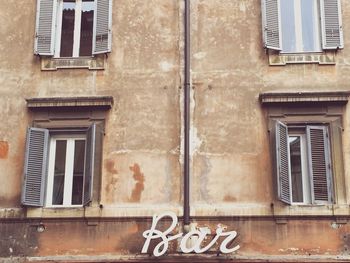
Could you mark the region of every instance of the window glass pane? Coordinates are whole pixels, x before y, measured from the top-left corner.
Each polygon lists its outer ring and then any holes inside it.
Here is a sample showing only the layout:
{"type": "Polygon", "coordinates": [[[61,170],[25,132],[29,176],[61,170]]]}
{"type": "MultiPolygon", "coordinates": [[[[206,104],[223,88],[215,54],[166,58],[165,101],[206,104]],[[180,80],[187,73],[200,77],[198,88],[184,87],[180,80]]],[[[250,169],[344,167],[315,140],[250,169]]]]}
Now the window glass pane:
{"type": "Polygon", "coordinates": [[[74,160],[73,177],[72,199],[72,204],[75,205],[82,204],[83,183],[85,152],[85,140],[75,140],[74,160]]]}
{"type": "Polygon", "coordinates": [[[81,25],[80,40],[80,45],[79,56],[91,56],[92,54],[92,46],[93,32],[93,28],[94,10],[95,4],[93,0],[84,0],[82,3],[81,25]]]}
{"type": "Polygon", "coordinates": [[[295,52],[296,50],[295,19],[294,1],[288,0],[281,0],[280,4],[281,8],[281,13],[282,35],[282,46],[283,52],[295,52]]]}
{"type": "Polygon", "coordinates": [[[321,45],[317,44],[320,42],[319,35],[317,28],[319,23],[318,24],[318,20],[317,3],[313,0],[301,0],[301,12],[302,28],[303,50],[304,51],[308,52],[309,51],[319,51],[319,46],[321,45]]]}
{"type": "Polygon", "coordinates": [[[53,189],[52,204],[55,205],[61,205],[63,204],[64,182],[65,175],[66,159],[66,153],[67,141],[65,140],[57,140],[56,143],[55,163],[54,170],[54,180],[53,189]]]}
{"type": "Polygon", "coordinates": [[[299,136],[290,136],[289,138],[290,154],[291,172],[292,196],[292,201],[295,202],[303,202],[303,191],[302,172],[301,151],[301,137],[299,136]]]}
{"type": "Polygon", "coordinates": [[[60,57],[72,57],[73,53],[74,28],[75,14],[75,1],[69,0],[65,0],[63,1],[62,22],[61,43],[60,53],[60,57]]]}

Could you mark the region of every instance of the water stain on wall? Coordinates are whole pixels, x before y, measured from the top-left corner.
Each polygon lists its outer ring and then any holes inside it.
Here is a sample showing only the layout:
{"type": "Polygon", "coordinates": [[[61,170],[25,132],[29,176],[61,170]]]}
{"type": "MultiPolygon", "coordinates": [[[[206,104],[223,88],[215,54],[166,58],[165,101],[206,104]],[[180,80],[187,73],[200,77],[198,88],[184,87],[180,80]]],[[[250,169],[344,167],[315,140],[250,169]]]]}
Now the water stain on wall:
{"type": "Polygon", "coordinates": [[[237,201],[237,198],[234,197],[230,195],[225,195],[224,199],[222,200],[225,202],[233,202],[237,201]]]}
{"type": "Polygon", "coordinates": [[[0,141],[0,159],[7,159],[9,150],[9,146],[8,142],[4,141],[0,141]]]}
{"type": "Polygon", "coordinates": [[[141,198],[142,191],[144,190],[144,183],[145,181],[144,174],[142,173],[139,165],[135,163],[134,165],[129,167],[129,168],[133,173],[133,177],[136,182],[136,183],[132,192],[130,200],[132,202],[140,202],[141,198]]]}
{"type": "MultiPolygon", "coordinates": [[[[116,161],[112,159],[107,159],[104,164],[107,171],[109,175],[105,178],[107,178],[107,182],[105,187],[106,193],[112,193],[116,190],[118,181],[118,174],[119,172],[116,167],[116,161]]],[[[107,201],[112,201],[112,197],[111,195],[107,195],[107,201]]]]}

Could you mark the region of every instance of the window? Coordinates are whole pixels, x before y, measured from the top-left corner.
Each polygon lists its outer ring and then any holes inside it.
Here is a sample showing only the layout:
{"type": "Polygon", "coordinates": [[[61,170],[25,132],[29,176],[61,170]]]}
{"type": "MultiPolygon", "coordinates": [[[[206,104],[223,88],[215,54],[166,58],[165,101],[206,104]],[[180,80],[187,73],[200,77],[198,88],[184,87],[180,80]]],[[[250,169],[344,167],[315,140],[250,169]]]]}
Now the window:
{"type": "Polygon", "coordinates": [[[100,196],[103,143],[104,129],[107,111],[113,106],[113,96],[92,96],[90,97],[64,97],[42,98],[31,98],[26,100],[33,122],[27,133],[23,181],[21,201],[23,205],[37,207],[70,207],[90,205],[95,207],[99,205],[100,196]]]}
{"type": "Polygon", "coordinates": [[[341,11],[340,0],[262,0],[263,37],[263,40],[265,48],[276,50],[285,53],[292,53],[321,52],[322,50],[343,48],[343,42],[341,18],[341,11]]]}
{"type": "Polygon", "coordinates": [[[111,14],[112,0],[37,0],[37,12],[35,42],[35,54],[45,56],[54,56],[55,58],[74,57],[72,58],[91,56],[97,54],[111,52],[111,14]]]}
{"type": "Polygon", "coordinates": [[[93,0],[62,0],[64,1],[59,1],[57,23],[56,43],[55,52],[55,57],[71,57],[92,56],[93,24],[95,4],[93,0]]]}
{"type": "Polygon", "coordinates": [[[259,97],[262,107],[266,115],[269,134],[272,166],[271,174],[274,184],[275,199],[291,205],[305,204],[312,205],[321,205],[332,204],[349,206],[346,193],[343,152],[343,122],[345,109],[350,93],[338,91],[326,92],[273,92],[261,93],[259,97]]]}
{"type": "Polygon", "coordinates": [[[73,137],[59,136],[52,136],[50,140],[50,146],[48,162],[47,195],[46,193],[46,206],[65,206],[82,205],[83,201],[83,189],[85,161],[85,157],[86,137],[81,135],[73,137]]]}
{"type": "Polygon", "coordinates": [[[96,124],[92,124],[88,129],[79,129],[62,131],[37,128],[29,128],[27,136],[24,186],[22,192],[22,204],[32,206],[61,207],[80,206],[88,204],[92,199],[92,192],[93,178],[95,166],[96,153],[96,143],[100,138],[100,130],[96,124]]]}
{"type": "Polygon", "coordinates": [[[321,50],[319,16],[318,0],[296,0],[292,1],[288,0],[281,0],[281,16],[282,38],[282,51],[287,53],[300,52],[320,52],[321,50]]]}
{"type": "Polygon", "coordinates": [[[276,148],[278,193],[280,200],[290,204],[314,204],[333,203],[332,190],[332,173],[331,164],[328,127],[323,125],[286,125],[281,122],[277,121],[275,129],[276,143],[276,148]]]}

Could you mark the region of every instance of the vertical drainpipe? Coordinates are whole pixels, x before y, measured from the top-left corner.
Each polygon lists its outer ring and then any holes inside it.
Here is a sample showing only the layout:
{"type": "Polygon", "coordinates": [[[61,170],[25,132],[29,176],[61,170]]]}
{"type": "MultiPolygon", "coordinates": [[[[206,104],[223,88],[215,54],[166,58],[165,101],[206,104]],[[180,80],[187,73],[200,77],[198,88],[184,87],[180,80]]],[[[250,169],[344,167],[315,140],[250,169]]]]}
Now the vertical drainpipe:
{"type": "Polygon", "coordinates": [[[190,80],[190,0],[184,0],[185,2],[184,30],[184,203],[183,220],[184,228],[186,229],[190,223],[190,186],[189,188],[190,182],[190,91],[191,87],[190,80]]]}

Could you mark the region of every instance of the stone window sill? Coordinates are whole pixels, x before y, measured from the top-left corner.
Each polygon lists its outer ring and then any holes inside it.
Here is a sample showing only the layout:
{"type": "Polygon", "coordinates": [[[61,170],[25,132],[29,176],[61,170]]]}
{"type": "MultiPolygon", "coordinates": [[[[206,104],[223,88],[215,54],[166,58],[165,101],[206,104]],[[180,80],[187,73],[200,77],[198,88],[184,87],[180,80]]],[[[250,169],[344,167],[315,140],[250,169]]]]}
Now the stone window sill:
{"type": "Polygon", "coordinates": [[[272,50],[268,50],[269,64],[270,65],[275,66],[279,66],[289,64],[313,64],[328,65],[332,65],[336,64],[335,55],[335,51],[327,51],[320,53],[311,53],[289,54],[283,54],[272,50]]]}
{"type": "Polygon", "coordinates": [[[78,69],[85,68],[91,70],[101,70],[105,69],[106,60],[106,56],[102,55],[98,55],[100,56],[91,57],[71,58],[59,58],[45,57],[41,57],[41,70],[46,71],[54,71],[60,69],[78,69]]]}

